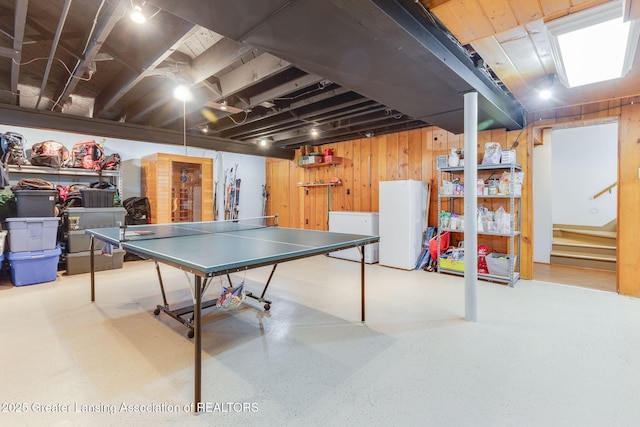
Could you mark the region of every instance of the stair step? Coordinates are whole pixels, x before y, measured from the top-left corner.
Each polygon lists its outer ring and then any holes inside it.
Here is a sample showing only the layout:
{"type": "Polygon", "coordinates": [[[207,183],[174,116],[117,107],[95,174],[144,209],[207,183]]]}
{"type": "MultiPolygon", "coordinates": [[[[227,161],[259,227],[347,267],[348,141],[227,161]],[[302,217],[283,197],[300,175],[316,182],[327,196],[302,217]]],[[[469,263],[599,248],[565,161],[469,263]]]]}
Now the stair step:
{"type": "Polygon", "coordinates": [[[569,253],[572,252],[578,254],[590,254],[602,256],[607,255],[612,257],[616,257],[617,248],[613,245],[588,244],[582,243],[575,243],[572,241],[566,241],[566,239],[554,239],[552,243],[552,252],[565,252],[569,253]]]}
{"type": "Polygon", "coordinates": [[[589,229],[569,228],[553,228],[554,232],[558,231],[562,233],[580,235],[613,238],[613,239],[617,238],[617,231],[593,230],[589,229]]]}
{"type": "Polygon", "coordinates": [[[616,249],[616,241],[608,242],[606,244],[600,243],[588,242],[578,239],[559,237],[553,239],[552,243],[567,246],[584,247],[602,249],[616,249]]]}
{"type": "Polygon", "coordinates": [[[617,237],[615,232],[603,231],[563,229],[556,229],[553,230],[553,240],[559,240],[570,241],[575,243],[579,243],[595,245],[616,246],[617,237]]]}
{"type": "Polygon", "coordinates": [[[593,260],[605,261],[612,262],[616,262],[616,255],[609,255],[593,253],[578,253],[570,251],[552,250],[551,252],[551,256],[565,257],[572,258],[577,258],[593,260]]]}
{"type": "Polygon", "coordinates": [[[605,270],[614,271],[616,270],[616,262],[615,258],[598,256],[583,256],[583,254],[572,254],[551,252],[550,263],[564,265],[605,270]]]}

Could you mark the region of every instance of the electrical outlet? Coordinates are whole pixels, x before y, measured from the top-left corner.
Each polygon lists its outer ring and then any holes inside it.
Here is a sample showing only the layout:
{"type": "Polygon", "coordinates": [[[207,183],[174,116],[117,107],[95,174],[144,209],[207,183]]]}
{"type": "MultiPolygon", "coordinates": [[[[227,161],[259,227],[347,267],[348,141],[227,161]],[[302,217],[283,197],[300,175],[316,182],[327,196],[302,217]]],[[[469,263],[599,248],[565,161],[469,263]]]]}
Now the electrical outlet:
{"type": "Polygon", "coordinates": [[[350,189],[346,189],[346,194],[349,195],[350,195],[350,189]]]}
{"type": "Polygon", "coordinates": [[[309,223],[308,219],[305,219],[305,225],[308,225],[309,223]]]}

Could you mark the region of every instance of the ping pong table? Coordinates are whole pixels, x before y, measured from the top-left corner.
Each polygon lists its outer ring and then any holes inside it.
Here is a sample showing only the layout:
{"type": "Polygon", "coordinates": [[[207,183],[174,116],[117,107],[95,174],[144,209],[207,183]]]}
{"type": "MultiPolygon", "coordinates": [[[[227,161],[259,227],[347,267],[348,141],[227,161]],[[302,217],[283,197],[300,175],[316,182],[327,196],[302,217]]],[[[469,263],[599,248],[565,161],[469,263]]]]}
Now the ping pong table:
{"type": "Polygon", "coordinates": [[[84,231],[91,237],[91,301],[95,302],[95,241],[100,240],[108,245],[117,246],[135,255],[155,262],[165,306],[159,305],[154,314],[165,312],[189,327],[193,331],[194,343],[194,411],[198,413],[201,400],[201,354],[202,350],[201,333],[202,309],[215,306],[215,301],[202,301],[208,281],[214,277],[266,266],[273,266],[261,296],[247,295],[265,303],[263,308],[269,311],[271,302],[263,299],[278,263],[314,256],[352,247],[360,247],[361,320],[365,322],[365,275],[364,246],[378,241],[380,236],[371,236],[278,227],[277,216],[242,220],[140,225],[93,229],[84,231]],[[193,306],[178,310],[169,310],[157,263],[165,264],[193,274],[193,306]],[[183,315],[193,313],[192,319],[184,319],[183,315]]]}

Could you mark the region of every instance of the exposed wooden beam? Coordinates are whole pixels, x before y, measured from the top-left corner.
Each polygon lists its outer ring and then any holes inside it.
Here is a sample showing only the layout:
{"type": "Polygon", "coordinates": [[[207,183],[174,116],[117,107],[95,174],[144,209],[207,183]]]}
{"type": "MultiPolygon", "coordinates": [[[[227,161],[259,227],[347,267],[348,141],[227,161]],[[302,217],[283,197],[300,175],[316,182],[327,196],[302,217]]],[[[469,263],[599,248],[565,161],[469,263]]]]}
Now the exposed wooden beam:
{"type": "Polygon", "coordinates": [[[22,47],[24,38],[25,27],[27,11],[27,6],[28,0],[17,0],[15,6],[14,25],[13,50],[18,53],[16,58],[12,58],[11,65],[11,73],[10,88],[12,96],[12,104],[17,106],[18,100],[18,83],[19,77],[22,47]]]}
{"type": "Polygon", "coordinates": [[[82,54],[84,58],[77,60],[74,68],[58,98],[52,107],[52,111],[57,106],[62,106],[76,88],[81,78],[100,52],[103,44],[106,39],[123,16],[125,10],[125,6],[129,4],[129,0],[119,0],[107,4],[107,8],[103,11],[98,24],[95,28],[95,32],[90,34],[91,38],[88,43],[85,50],[82,54]]]}
{"type": "Polygon", "coordinates": [[[72,0],[65,0],[61,14],[58,24],[57,30],[54,37],[49,55],[40,90],[37,101],[36,102],[35,107],[37,110],[41,101],[47,84],[51,66],[55,58],[55,53],[57,49],[61,34],[68,15],[72,0]]]}
{"type": "MultiPolygon", "coordinates": [[[[253,49],[252,47],[227,39],[222,39],[193,60],[189,68],[189,72],[191,76],[191,85],[194,86],[201,82],[225,69],[241,58],[244,54],[253,49]]],[[[128,120],[136,121],[167,103],[172,101],[171,90],[164,94],[155,98],[152,102],[145,103],[144,107],[139,103],[131,104],[123,113],[123,117],[126,116],[128,120]]],[[[159,117],[150,119],[149,122],[154,123],[166,123],[176,120],[175,116],[168,117],[159,117]]],[[[190,112],[195,111],[195,108],[191,107],[190,112]]],[[[201,108],[200,104],[197,109],[201,108]]]]}
{"type": "MultiPolygon", "coordinates": [[[[149,142],[162,144],[183,145],[183,132],[174,130],[160,129],[128,123],[123,123],[95,118],[91,119],[77,116],[65,115],[55,112],[27,109],[9,105],[0,105],[0,116],[5,124],[33,128],[58,130],[67,132],[137,141],[149,142]]],[[[249,143],[212,136],[206,136],[188,133],[187,138],[187,146],[220,151],[292,160],[294,156],[294,150],[275,148],[265,148],[249,143]]]]}
{"type": "Polygon", "coordinates": [[[193,60],[191,64],[190,69],[193,84],[196,84],[220,72],[237,61],[245,54],[255,48],[249,45],[241,43],[225,38],[219,41],[193,60]]]}
{"type": "MultiPolygon", "coordinates": [[[[220,77],[220,85],[222,92],[217,98],[204,100],[195,98],[194,102],[189,103],[190,107],[188,111],[190,113],[201,109],[206,102],[211,100],[216,101],[223,99],[263,80],[279,73],[291,67],[291,64],[273,56],[265,53],[228,73],[220,77]]],[[[162,127],[176,120],[175,114],[167,116],[157,116],[150,119],[149,123],[155,126],[162,127]]]]}
{"type": "Polygon", "coordinates": [[[4,57],[14,59],[18,59],[20,55],[19,51],[12,48],[0,47],[0,57],[4,57]]]}
{"type": "Polygon", "coordinates": [[[152,70],[161,64],[175,50],[184,43],[185,40],[192,35],[198,28],[193,24],[185,21],[174,27],[168,32],[164,43],[159,43],[150,54],[146,57],[142,68],[144,71],[137,73],[130,70],[125,70],[119,75],[114,78],[104,91],[97,96],[94,105],[94,117],[101,117],[123,96],[137,84],[146,76],[146,70],[152,70]]]}

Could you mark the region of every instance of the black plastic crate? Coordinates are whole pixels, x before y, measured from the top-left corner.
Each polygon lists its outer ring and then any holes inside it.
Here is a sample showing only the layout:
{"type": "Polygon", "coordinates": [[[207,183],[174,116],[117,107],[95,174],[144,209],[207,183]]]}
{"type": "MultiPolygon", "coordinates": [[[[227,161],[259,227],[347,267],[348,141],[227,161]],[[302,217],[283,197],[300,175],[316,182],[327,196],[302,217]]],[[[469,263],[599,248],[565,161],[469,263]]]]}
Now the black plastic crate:
{"type": "Polygon", "coordinates": [[[116,190],[108,189],[99,189],[87,188],[80,190],[82,199],[83,207],[113,207],[116,190]]]}
{"type": "Polygon", "coordinates": [[[51,217],[55,216],[55,204],[57,200],[58,193],[57,190],[26,190],[14,190],[16,198],[17,216],[22,218],[33,217],[51,217]]]}

